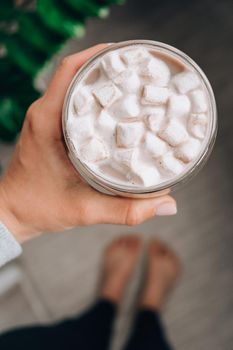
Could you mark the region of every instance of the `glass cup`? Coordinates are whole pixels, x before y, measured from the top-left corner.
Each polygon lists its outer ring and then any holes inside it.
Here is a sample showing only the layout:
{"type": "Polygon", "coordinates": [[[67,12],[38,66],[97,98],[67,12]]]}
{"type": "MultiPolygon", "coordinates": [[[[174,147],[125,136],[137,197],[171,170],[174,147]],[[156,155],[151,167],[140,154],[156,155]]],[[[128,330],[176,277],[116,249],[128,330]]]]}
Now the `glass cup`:
{"type": "Polygon", "coordinates": [[[73,165],[81,176],[90,186],[103,193],[111,195],[116,195],[126,197],[141,198],[154,197],[166,194],[179,187],[190,179],[199,172],[207,160],[213,148],[217,132],[217,113],[216,104],[212,88],[206,76],[199,66],[188,56],[181,51],[169,45],[157,41],[141,40],[131,40],[112,44],[92,57],[84,64],[74,77],[69,87],[64,101],[62,117],[62,124],[64,137],[67,148],[68,155],[73,165]],[[165,56],[166,58],[176,62],[194,71],[199,77],[207,95],[209,108],[209,124],[206,138],[202,150],[197,158],[187,167],[183,173],[157,185],[148,187],[143,186],[125,185],[110,181],[96,173],[80,160],[77,155],[73,143],[69,136],[66,128],[71,97],[76,87],[79,83],[102,58],[107,53],[122,48],[134,47],[138,45],[143,46],[161,56],[165,56]]]}

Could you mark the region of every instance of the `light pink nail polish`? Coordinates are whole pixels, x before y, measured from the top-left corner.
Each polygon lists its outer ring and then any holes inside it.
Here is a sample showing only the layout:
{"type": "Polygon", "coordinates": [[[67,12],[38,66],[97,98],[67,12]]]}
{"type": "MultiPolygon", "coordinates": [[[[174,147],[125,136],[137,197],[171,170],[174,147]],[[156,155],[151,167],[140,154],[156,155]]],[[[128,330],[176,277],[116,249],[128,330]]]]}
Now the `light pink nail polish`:
{"type": "Polygon", "coordinates": [[[164,216],[175,215],[177,212],[177,208],[175,203],[173,202],[165,202],[167,203],[162,203],[157,207],[156,211],[156,215],[160,216],[164,216]]]}

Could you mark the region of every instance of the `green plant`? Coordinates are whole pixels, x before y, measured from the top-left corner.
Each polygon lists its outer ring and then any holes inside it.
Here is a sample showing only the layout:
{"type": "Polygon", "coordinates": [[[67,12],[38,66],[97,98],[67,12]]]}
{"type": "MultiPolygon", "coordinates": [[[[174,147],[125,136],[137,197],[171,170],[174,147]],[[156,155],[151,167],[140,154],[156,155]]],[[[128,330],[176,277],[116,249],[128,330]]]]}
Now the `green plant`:
{"type": "Polygon", "coordinates": [[[69,38],[74,37],[79,39],[83,37],[85,33],[85,20],[89,17],[98,17],[102,18],[107,16],[109,12],[109,5],[114,4],[122,4],[125,0],[39,0],[35,1],[29,0],[1,0],[0,23],[0,72],[1,76],[0,93],[0,138],[4,140],[14,140],[21,128],[27,108],[40,94],[34,86],[34,79],[51,59],[51,57],[61,49],[69,38]]]}

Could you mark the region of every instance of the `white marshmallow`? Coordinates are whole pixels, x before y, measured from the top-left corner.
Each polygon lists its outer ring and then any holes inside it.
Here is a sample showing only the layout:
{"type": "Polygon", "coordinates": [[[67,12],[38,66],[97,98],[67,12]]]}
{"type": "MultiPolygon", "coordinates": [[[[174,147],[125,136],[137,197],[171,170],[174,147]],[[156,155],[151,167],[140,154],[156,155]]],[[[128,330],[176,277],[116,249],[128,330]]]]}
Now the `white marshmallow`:
{"type": "Polygon", "coordinates": [[[118,147],[122,147],[129,148],[137,146],[140,142],[142,138],[144,130],[144,126],[142,122],[134,122],[132,123],[118,123],[117,125],[116,142],[118,147]]]}
{"type": "Polygon", "coordinates": [[[208,107],[207,103],[207,99],[203,91],[199,89],[190,92],[190,96],[192,105],[192,112],[195,113],[202,113],[207,111],[208,107]]]}
{"type": "Polygon", "coordinates": [[[159,157],[164,154],[167,150],[167,148],[166,143],[156,136],[150,132],[147,132],[145,138],[145,146],[146,150],[150,153],[152,157],[156,158],[159,157]]]}
{"type": "Polygon", "coordinates": [[[184,167],[179,160],[176,159],[171,153],[167,153],[158,159],[157,162],[159,168],[162,173],[164,172],[170,175],[177,175],[181,173],[183,171],[184,167]]]}
{"type": "Polygon", "coordinates": [[[177,121],[173,118],[166,124],[165,128],[161,130],[158,134],[160,137],[170,145],[173,146],[177,146],[182,143],[185,142],[188,137],[188,135],[185,129],[182,124],[177,121]]]}
{"type": "Polygon", "coordinates": [[[167,88],[162,87],[158,87],[151,85],[145,85],[143,89],[143,93],[142,98],[141,100],[142,104],[159,105],[164,104],[167,102],[169,95],[169,89],[167,88]]]}
{"type": "Polygon", "coordinates": [[[80,154],[84,161],[89,162],[94,162],[94,163],[105,159],[108,158],[109,154],[108,150],[106,146],[103,141],[95,137],[94,137],[84,145],[82,147],[80,150],[80,154]]]}
{"type": "Polygon", "coordinates": [[[111,166],[117,170],[125,174],[127,172],[133,169],[133,164],[137,161],[138,155],[138,149],[118,149],[114,152],[113,157],[113,162],[111,162],[111,166]]]}
{"type": "Polygon", "coordinates": [[[170,70],[167,65],[166,63],[159,59],[155,58],[152,58],[146,62],[143,62],[139,67],[139,74],[144,77],[151,80],[155,83],[156,86],[164,87],[165,85],[166,87],[169,82],[170,78],[170,70]]]}
{"type": "Polygon", "coordinates": [[[120,90],[111,82],[109,82],[105,84],[96,88],[93,92],[93,94],[96,98],[102,107],[106,107],[112,105],[116,100],[120,98],[122,94],[120,90]]]}
{"type": "Polygon", "coordinates": [[[108,77],[111,79],[115,77],[125,69],[125,66],[120,57],[118,52],[114,51],[112,52],[111,52],[107,55],[104,56],[101,63],[102,63],[102,66],[108,77]]]}
{"type": "Polygon", "coordinates": [[[185,163],[188,163],[197,157],[200,151],[201,147],[201,145],[199,141],[195,139],[189,139],[188,141],[181,145],[176,149],[174,153],[175,157],[181,160],[185,163]]]}
{"type": "Polygon", "coordinates": [[[160,175],[156,168],[152,166],[145,165],[140,162],[137,162],[134,166],[132,170],[126,176],[129,181],[133,184],[135,184],[142,185],[147,187],[151,186],[155,186],[159,182],[160,178],[160,175]]]}
{"type": "Polygon", "coordinates": [[[97,126],[101,128],[101,132],[102,131],[106,132],[110,134],[115,131],[116,125],[116,121],[104,110],[102,110],[98,118],[97,119],[97,126]]]}
{"type": "Polygon", "coordinates": [[[165,119],[165,109],[162,107],[156,107],[150,110],[152,111],[148,113],[145,117],[145,121],[148,127],[151,131],[155,132],[159,131],[165,119]]]}
{"type": "Polygon", "coordinates": [[[67,129],[69,136],[73,141],[74,139],[75,146],[80,145],[87,141],[87,140],[93,136],[94,132],[93,122],[91,117],[89,116],[82,116],[78,118],[67,123],[67,129]]]}
{"type": "Polygon", "coordinates": [[[140,108],[137,97],[137,96],[132,94],[130,95],[129,95],[123,99],[120,100],[116,107],[117,109],[117,113],[119,118],[124,119],[126,119],[138,117],[138,116],[140,112],[140,108]]]}
{"type": "Polygon", "coordinates": [[[178,91],[182,94],[185,94],[194,89],[197,88],[200,83],[200,81],[198,77],[195,73],[189,71],[185,71],[178,74],[173,77],[172,81],[176,87],[178,91]]]}
{"type": "Polygon", "coordinates": [[[148,52],[143,48],[138,48],[134,47],[136,48],[131,48],[127,50],[122,50],[120,54],[121,57],[124,62],[129,66],[138,64],[145,61],[149,59],[150,56],[148,52]]]}
{"type": "Polygon", "coordinates": [[[118,85],[123,91],[131,93],[132,92],[136,92],[139,90],[141,83],[139,77],[135,71],[133,70],[128,69],[126,70],[125,70],[114,78],[114,83],[118,85]]]}
{"type": "Polygon", "coordinates": [[[80,89],[74,94],[73,101],[73,105],[75,114],[80,115],[87,113],[90,109],[93,102],[93,96],[84,89],[80,89]]]}
{"type": "Polygon", "coordinates": [[[174,94],[170,96],[168,104],[168,111],[167,113],[169,117],[180,117],[187,116],[188,112],[189,113],[191,105],[189,98],[185,95],[178,95],[174,94]]]}
{"type": "Polygon", "coordinates": [[[207,116],[204,114],[191,114],[191,115],[188,121],[187,127],[189,132],[195,137],[199,139],[204,139],[205,136],[207,131],[207,116]]]}

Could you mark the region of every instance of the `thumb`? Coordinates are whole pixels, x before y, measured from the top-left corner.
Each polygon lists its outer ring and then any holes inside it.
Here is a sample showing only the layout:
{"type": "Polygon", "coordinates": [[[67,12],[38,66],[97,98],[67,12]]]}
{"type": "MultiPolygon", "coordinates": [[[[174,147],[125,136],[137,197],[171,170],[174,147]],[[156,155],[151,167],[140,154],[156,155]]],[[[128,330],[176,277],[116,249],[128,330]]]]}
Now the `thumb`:
{"type": "Polygon", "coordinates": [[[88,212],[91,212],[92,223],[105,223],[114,224],[137,225],[157,215],[158,216],[173,215],[177,213],[177,209],[176,202],[172,197],[167,195],[155,198],[145,199],[137,199],[114,197],[108,196],[103,194],[97,193],[98,198],[94,198],[94,195],[89,203],[89,208],[88,212]],[[98,206],[95,204],[98,203],[98,206]]]}

